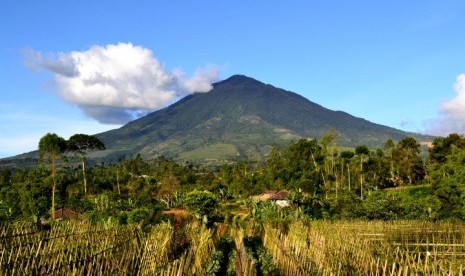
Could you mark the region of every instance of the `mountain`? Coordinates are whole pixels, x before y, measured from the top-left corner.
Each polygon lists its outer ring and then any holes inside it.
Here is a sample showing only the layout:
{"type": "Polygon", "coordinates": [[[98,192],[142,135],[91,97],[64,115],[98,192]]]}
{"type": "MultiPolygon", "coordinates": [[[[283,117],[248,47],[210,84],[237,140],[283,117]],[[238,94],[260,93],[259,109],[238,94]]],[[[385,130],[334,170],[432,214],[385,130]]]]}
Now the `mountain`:
{"type": "Polygon", "coordinates": [[[106,144],[108,150],[94,154],[94,158],[116,159],[125,155],[133,156],[139,152],[145,159],[161,155],[169,158],[189,160],[222,159],[245,159],[259,160],[268,153],[273,145],[282,145],[301,138],[320,138],[333,128],[339,135],[337,141],[339,145],[350,147],[363,144],[373,147],[382,146],[388,139],[399,140],[409,135],[421,140],[431,140],[431,137],[426,137],[370,122],[364,119],[355,117],[345,112],[329,110],[295,93],[287,91],[242,75],[235,75],[215,84],[210,92],[193,94],[182,99],[169,107],[156,111],[129,123],[120,128],[96,135],[106,144]]]}
{"type": "MultiPolygon", "coordinates": [[[[373,123],[364,119],[355,117],[345,112],[329,110],[295,93],[287,91],[242,75],[235,75],[214,85],[209,93],[197,93],[186,97],[166,108],[156,111],[129,123],[120,128],[95,135],[105,143],[107,150],[91,153],[88,157],[96,162],[114,162],[123,157],[132,157],[139,153],[145,158],[151,158],[162,155],[168,158],[180,160],[262,160],[274,145],[287,145],[290,141],[302,138],[320,138],[330,130],[335,130],[338,135],[337,142],[339,146],[352,147],[363,144],[373,147],[381,147],[388,139],[399,140],[409,135],[420,141],[432,141],[433,137],[425,136],[413,133],[407,133],[397,129],[373,123]]],[[[21,167],[37,165],[37,151],[0,160],[0,167],[21,167]]]]}

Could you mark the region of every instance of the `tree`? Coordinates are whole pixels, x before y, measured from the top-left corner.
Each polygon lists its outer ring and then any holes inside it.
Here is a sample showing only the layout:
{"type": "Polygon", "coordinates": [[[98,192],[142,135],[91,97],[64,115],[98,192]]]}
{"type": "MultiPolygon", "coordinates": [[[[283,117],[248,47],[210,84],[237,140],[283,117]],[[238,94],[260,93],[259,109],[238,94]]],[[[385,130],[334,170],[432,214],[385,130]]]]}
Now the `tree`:
{"type": "Polygon", "coordinates": [[[60,157],[65,151],[67,147],[67,144],[65,139],[59,136],[54,133],[48,133],[40,139],[39,144],[39,159],[41,163],[45,160],[51,164],[52,184],[52,200],[51,207],[52,217],[54,220],[55,204],[55,196],[56,188],[57,180],[56,182],[57,161],[60,157]]]}
{"type": "Polygon", "coordinates": [[[413,137],[407,137],[399,141],[394,151],[394,158],[398,167],[400,177],[404,180],[408,180],[409,184],[414,184],[414,183],[423,179],[425,175],[425,171],[424,167],[423,162],[420,156],[420,145],[413,137]]]}
{"type": "Polygon", "coordinates": [[[172,175],[167,175],[162,178],[162,179],[158,184],[159,188],[157,194],[159,202],[160,201],[164,203],[165,203],[167,208],[171,208],[172,206],[172,202],[176,197],[176,193],[180,191],[181,187],[180,182],[176,176],[172,175]]]}
{"type": "MultiPolygon", "coordinates": [[[[325,170],[325,174],[324,179],[328,181],[329,186],[333,180],[335,181],[336,191],[336,196],[337,198],[339,182],[338,176],[339,176],[335,170],[335,157],[337,157],[338,147],[336,140],[338,135],[335,129],[331,129],[320,139],[321,151],[322,154],[325,158],[324,166],[325,170]]],[[[328,187],[325,189],[328,190],[328,187]]]]}
{"type": "Polygon", "coordinates": [[[385,144],[384,147],[385,156],[389,162],[390,166],[390,174],[391,178],[394,178],[394,167],[393,152],[395,148],[395,144],[392,139],[388,139],[385,144]]]}
{"type": "Polygon", "coordinates": [[[390,177],[390,168],[389,159],[385,156],[383,151],[379,148],[378,148],[370,154],[364,165],[364,177],[365,191],[368,187],[369,189],[384,188],[391,186],[390,177]]]}
{"type": "Polygon", "coordinates": [[[433,143],[433,147],[429,148],[429,159],[430,163],[434,166],[439,166],[445,163],[448,155],[450,155],[452,151],[452,146],[454,146],[461,149],[465,149],[465,138],[455,133],[453,133],[446,137],[441,137],[434,139],[433,143]]]}
{"type": "Polygon", "coordinates": [[[334,174],[334,157],[337,156],[338,148],[338,146],[336,142],[337,136],[337,132],[333,129],[329,131],[320,139],[321,151],[323,156],[324,155],[327,160],[328,158],[330,162],[325,162],[326,172],[327,175],[334,174]]]}
{"type": "Polygon", "coordinates": [[[361,198],[363,201],[363,184],[364,180],[363,169],[364,158],[369,154],[369,150],[367,146],[365,145],[360,145],[362,146],[357,146],[355,149],[355,154],[359,156],[360,158],[360,192],[361,198]]]}
{"type": "Polygon", "coordinates": [[[85,168],[85,164],[87,153],[93,150],[105,150],[105,145],[97,137],[89,135],[83,134],[76,134],[71,136],[68,142],[68,150],[75,152],[80,155],[81,160],[82,164],[83,182],[84,186],[84,194],[87,194],[87,181],[85,168]]]}
{"type": "Polygon", "coordinates": [[[350,164],[350,160],[354,157],[355,153],[351,151],[342,151],[339,156],[341,160],[342,164],[341,165],[341,175],[342,175],[345,168],[347,168],[348,184],[348,189],[351,190],[351,177],[350,164]]]}
{"type": "Polygon", "coordinates": [[[185,199],[185,204],[188,209],[193,212],[198,219],[202,219],[206,225],[216,213],[216,211],[219,205],[219,202],[215,194],[208,191],[201,191],[195,190],[188,193],[185,199]]]}
{"type": "Polygon", "coordinates": [[[439,216],[443,218],[456,218],[465,219],[465,149],[460,149],[456,147],[452,147],[451,152],[444,164],[437,168],[432,173],[432,188],[436,197],[437,197],[440,202],[439,216]]]}
{"type": "MultiPolygon", "coordinates": [[[[292,142],[288,147],[280,151],[274,149],[267,161],[267,166],[265,169],[265,173],[267,176],[267,181],[274,184],[283,183],[284,187],[288,189],[293,188],[300,188],[305,192],[314,194],[318,194],[322,192],[325,183],[324,172],[324,165],[325,157],[322,153],[321,148],[316,140],[311,140],[301,139],[296,143],[292,142]]],[[[276,186],[276,188],[282,188],[276,186]]]]}

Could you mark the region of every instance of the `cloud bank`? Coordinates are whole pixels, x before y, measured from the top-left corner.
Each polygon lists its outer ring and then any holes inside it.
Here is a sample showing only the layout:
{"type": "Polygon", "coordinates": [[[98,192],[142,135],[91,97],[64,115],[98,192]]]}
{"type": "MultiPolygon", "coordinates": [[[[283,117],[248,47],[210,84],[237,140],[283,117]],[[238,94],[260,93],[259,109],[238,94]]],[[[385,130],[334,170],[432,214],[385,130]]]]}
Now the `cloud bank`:
{"type": "Polygon", "coordinates": [[[451,133],[455,133],[464,134],[465,132],[465,74],[461,74],[457,76],[456,81],[454,85],[454,90],[457,95],[452,100],[441,103],[440,112],[441,116],[440,118],[434,119],[427,122],[429,128],[426,132],[437,135],[446,135],[451,133]]]}
{"type": "Polygon", "coordinates": [[[44,70],[53,74],[54,81],[58,95],[67,102],[77,105],[89,116],[105,124],[122,124],[141,116],[149,112],[164,107],[178,98],[196,92],[209,92],[212,88],[212,83],[218,80],[219,70],[213,66],[198,69],[192,77],[187,77],[181,70],[168,71],[153,54],[150,50],[130,43],[120,43],[103,46],[94,46],[85,51],[75,51],[68,53],[58,53],[46,56],[39,52],[30,49],[26,54],[26,64],[32,71],[44,70]]]}

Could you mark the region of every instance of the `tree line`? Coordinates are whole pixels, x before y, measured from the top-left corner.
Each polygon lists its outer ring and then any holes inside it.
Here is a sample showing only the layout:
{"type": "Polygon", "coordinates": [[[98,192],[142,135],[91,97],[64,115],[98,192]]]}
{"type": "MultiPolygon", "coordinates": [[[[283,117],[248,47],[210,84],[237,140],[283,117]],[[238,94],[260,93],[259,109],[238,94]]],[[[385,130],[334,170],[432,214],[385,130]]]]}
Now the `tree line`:
{"type": "Polygon", "coordinates": [[[6,170],[0,172],[0,220],[10,220],[53,215],[55,208],[69,208],[97,219],[112,217],[124,223],[146,219],[157,220],[161,210],[177,207],[182,208],[187,204],[195,205],[193,198],[206,198],[220,202],[243,200],[267,190],[288,190],[293,204],[315,218],[347,218],[362,217],[371,219],[416,218],[440,219],[445,218],[465,219],[465,138],[457,134],[436,138],[427,152],[426,158],[422,156],[422,147],[414,138],[408,137],[396,142],[388,139],[382,148],[371,149],[364,145],[353,148],[342,148],[337,143],[337,133],[330,132],[320,139],[303,139],[282,147],[274,147],[264,162],[238,162],[214,167],[188,162],[177,162],[160,157],[152,160],[145,160],[139,155],[131,158],[123,157],[116,164],[100,165],[86,168],[86,156],[91,151],[104,149],[105,145],[94,136],[78,134],[66,140],[55,134],[46,134],[39,142],[40,163],[35,169],[21,170],[6,170]],[[196,194],[192,191],[207,191],[212,194],[196,194]]]}

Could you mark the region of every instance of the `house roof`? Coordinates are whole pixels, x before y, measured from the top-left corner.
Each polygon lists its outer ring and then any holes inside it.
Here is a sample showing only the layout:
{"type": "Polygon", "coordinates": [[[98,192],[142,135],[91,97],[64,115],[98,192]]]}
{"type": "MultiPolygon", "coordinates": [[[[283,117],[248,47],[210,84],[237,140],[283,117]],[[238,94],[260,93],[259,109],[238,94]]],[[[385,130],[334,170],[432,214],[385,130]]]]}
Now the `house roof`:
{"type": "Polygon", "coordinates": [[[54,212],[54,216],[53,216],[56,220],[58,219],[71,218],[75,218],[79,217],[79,214],[70,209],[64,208],[60,208],[54,212]]]}
{"type": "Polygon", "coordinates": [[[271,200],[285,200],[287,197],[288,193],[289,192],[285,190],[281,191],[269,190],[259,195],[253,196],[252,198],[256,200],[262,201],[271,200]]]}
{"type": "Polygon", "coordinates": [[[262,193],[263,194],[253,196],[252,198],[256,200],[263,201],[269,200],[273,195],[277,193],[277,191],[273,190],[269,190],[262,193]]]}
{"type": "Polygon", "coordinates": [[[273,195],[270,199],[271,200],[284,200],[286,199],[288,195],[288,191],[284,190],[279,192],[278,192],[273,195]]]}

